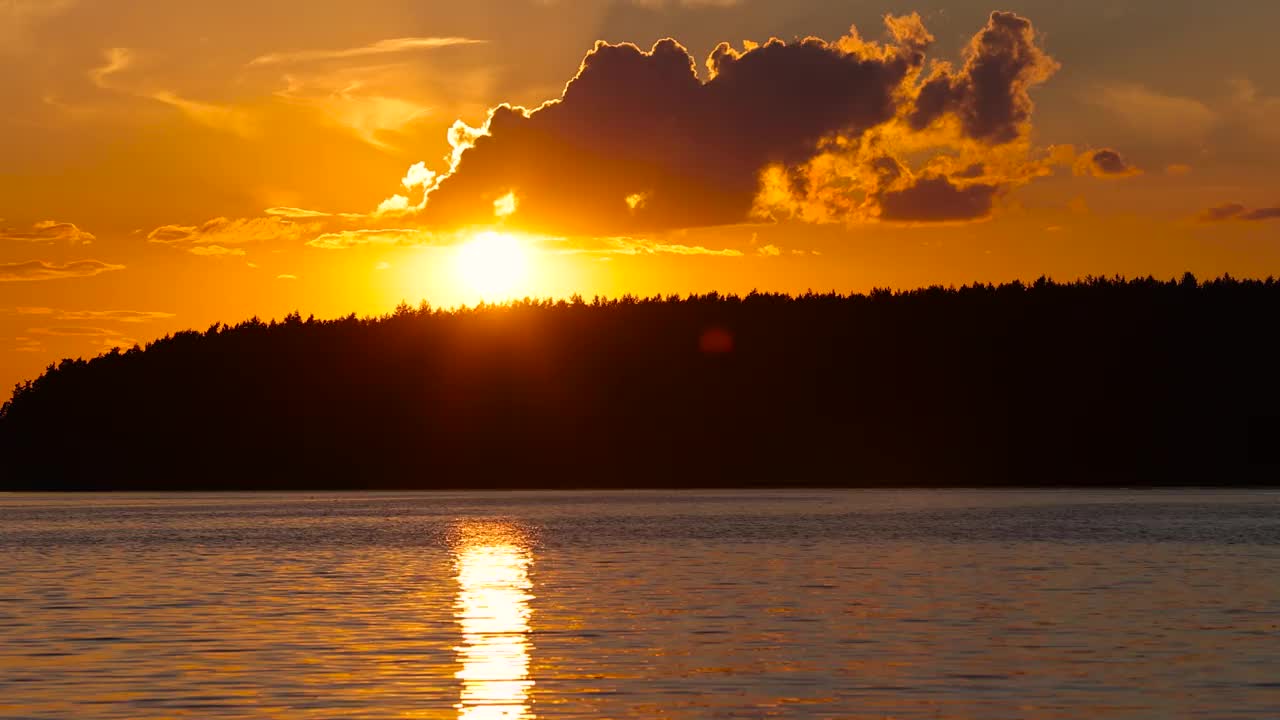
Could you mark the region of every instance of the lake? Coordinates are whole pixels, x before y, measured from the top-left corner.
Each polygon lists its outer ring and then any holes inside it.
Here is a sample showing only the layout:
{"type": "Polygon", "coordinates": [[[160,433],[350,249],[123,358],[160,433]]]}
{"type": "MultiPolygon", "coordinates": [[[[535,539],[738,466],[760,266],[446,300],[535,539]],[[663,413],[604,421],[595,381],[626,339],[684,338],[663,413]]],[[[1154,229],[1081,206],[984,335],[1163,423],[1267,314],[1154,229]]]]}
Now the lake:
{"type": "Polygon", "coordinates": [[[1040,491],[795,491],[652,492],[0,495],[0,718],[711,718],[1135,719],[1280,717],[1280,493],[1242,490],[1040,491]]]}

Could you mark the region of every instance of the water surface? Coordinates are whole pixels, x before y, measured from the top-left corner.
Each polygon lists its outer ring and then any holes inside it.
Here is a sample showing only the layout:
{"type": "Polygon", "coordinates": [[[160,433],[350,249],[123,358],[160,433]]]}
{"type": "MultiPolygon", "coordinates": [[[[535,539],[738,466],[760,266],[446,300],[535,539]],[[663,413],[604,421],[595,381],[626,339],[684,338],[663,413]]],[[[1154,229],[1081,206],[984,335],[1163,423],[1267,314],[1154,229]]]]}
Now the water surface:
{"type": "Polygon", "coordinates": [[[0,495],[0,718],[737,718],[1280,718],[1280,494],[1255,491],[918,491],[883,491],[154,495],[0,495]]]}

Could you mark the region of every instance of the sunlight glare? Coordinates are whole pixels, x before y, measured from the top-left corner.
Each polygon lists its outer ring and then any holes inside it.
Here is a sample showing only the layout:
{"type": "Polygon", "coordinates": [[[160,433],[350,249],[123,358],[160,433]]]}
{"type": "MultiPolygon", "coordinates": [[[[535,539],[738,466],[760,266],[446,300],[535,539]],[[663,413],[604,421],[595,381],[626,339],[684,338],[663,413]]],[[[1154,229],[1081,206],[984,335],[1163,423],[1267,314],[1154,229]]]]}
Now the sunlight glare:
{"type": "Polygon", "coordinates": [[[486,231],[478,234],[457,249],[455,257],[455,273],[460,285],[479,299],[489,302],[499,302],[515,298],[525,291],[529,275],[530,259],[528,250],[519,239],[510,234],[491,231],[486,231]]]}
{"type": "Polygon", "coordinates": [[[455,612],[464,643],[457,649],[462,668],[456,675],[462,682],[458,714],[459,720],[526,720],[533,717],[528,696],[533,683],[529,676],[530,650],[531,584],[528,573],[531,556],[525,548],[504,537],[471,538],[460,548],[457,556],[458,590],[455,612]]]}

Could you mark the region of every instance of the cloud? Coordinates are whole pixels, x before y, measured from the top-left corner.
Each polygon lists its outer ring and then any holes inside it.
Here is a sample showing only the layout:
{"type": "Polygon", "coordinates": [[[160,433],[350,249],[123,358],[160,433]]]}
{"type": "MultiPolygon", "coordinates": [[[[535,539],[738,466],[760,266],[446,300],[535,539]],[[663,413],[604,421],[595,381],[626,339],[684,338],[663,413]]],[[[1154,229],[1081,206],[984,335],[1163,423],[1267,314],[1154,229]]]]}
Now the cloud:
{"type": "Polygon", "coordinates": [[[114,331],[108,329],[91,327],[50,327],[46,328],[30,328],[27,332],[34,334],[64,337],[97,336],[116,334],[114,331]]]}
{"type": "Polygon", "coordinates": [[[1174,163],[1166,166],[1165,173],[1170,176],[1179,177],[1190,175],[1193,171],[1192,165],[1181,163],[1174,163]]]}
{"type": "Polygon", "coordinates": [[[346,230],[324,233],[306,243],[309,246],[322,249],[338,250],[370,245],[415,246],[433,244],[434,236],[426,230],[414,228],[406,229],[360,229],[346,230]]]}
{"type": "Polygon", "coordinates": [[[264,210],[265,215],[294,219],[325,218],[333,216],[327,212],[291,207],[274,207],[264,210]]]}
{"type": "Polygon", "coordinates": [[[307,77],[286,76],[287,87],[274,93],[278,99],[318,112],[329,124],[348,131],[364,142],[381,149],[395,148],[384,136],[402,132],[431,113],[429,108],[413,100],[371,92],[364,82],[324,74],[307,77]]]}
{"type": "Polygon", "coordinates": [[[1088,175],[1101,178],[1121,178],[1137,176],[1142,174],[1142,170],[1130,164],[1116,150],[1106,149],[1100,149],[1084,153],[1078,159],[1075,165],[1075,174],[1080,175],[1088,175]]]}
{"type": "Polygon", "coordinates": [[[1255,222],[1280,219],[1280,206],[1274,206],[1258,208],[1249,208],[1242,204],[1236,203],[1230,203],[1210,208],[1200,215],[1200,221],[1205,222],[1240,221],[1255,222]]]}
{"type": "Polygon", "coordinates": [[[45,307],[17,307],[14,312],[21,315],[49,317],[58,321],[76,322],[93,321],[109,321],[133,324],[162,320],[176,317],[173,313],[148,311],[113,310],[95,311],[78,311],[64,310],[45,307]]]}
{"type": "Polygon", "coordinates": [[[1280,97],[1262,95],[1252,81],[1245,79],[1235,79],[1231,82],[1232,94],[1230,109],[1234,119],[1243,124],[1245,130],[1267,141],[1280,143],[1280,97]]]}
{"type": "Polygon", "coordinates": [[[433,49],[461,45],[481,44],[486,41],[462,37],[405,37],[381,40],[368,45],[340,49],[320,50],[306,50],[265,54],[255,58],[248,63],[251,66],[275,65],[359,58],[417,50],[433,49]]]}
{"type": "Polygon", "coordinates": [[[128,48],[110,48],[105,53],[105,64],[91,69],[88,74],[90,79],[98,88],[111,89],[111,85],[107,81],[108,77],[127,69],[132,65],[132,54],[128,48]]]}
{"type": "Polygon", "coordinates": [[[965,136],[985,143],[1005,143],[1015,140],[1026,133],[1034,107],[1028,90],[1047,80],[1061,67],[1038,46],[1036,32],[1030,20],[1009,12],[993,12],[987,26],[972,39],[965,51],[965,64],[958,72],[945,62],[938,65],[919,91],[909,118],[912,129],[923,130],[947,115],[956,117],[965,136]]]}
{"type": "Polygon", "coordinates": [[[116,47],[104,51],[104,64],[90,69],[87,74],[93,84],[101,89],[115,91],[161,103],[177,109],[190,119],[209,128],[232,133],[248,139],[257,136],[258,129],[249,113],[233,106],[197,101],[182,96],[170,90],[142,89],[136,86],[119,86],[108,79],[134,66],[135,55],[130,48],[116,47]]]}
{"type": "Polygon", "coordinates": [[[223,257],[227,256],[242,257],[246,255],[246,251],[242,248],[229,248],[219,245],[199,245],[187,249],[190,253],[198,256],[215,257],[223,257]]]}
{"type": "Polygon", "coordinates": [[[19,336],[14,338],[15,345],[12,351],[23,353],[37,353],[46,351],[43,343],[37,340],[24,336],[19,336]]]}
{"type": "Polygon", "coordinates": [[[941,176],[926,176],[905,187],[884,192],[879,199],[882,220],[911,223],[926,222],[951,222],[981,219],[990,216],[995,198],[999,189],[995,184],[974,183],[959,187],[949,179],[941,176]]]}
{"type": "Polygon", "coordinates": [[[110,264],[95,260],[79,260],[60,265],[38,261],[31,261],[18,263],[0,264],[0,282],[53,280],[53,279],[96,276],[102,273],[125,269],[124,265],[110,264]]]}
{"type": "Polygon", "coordinates": [[[1201,141],[1219,122],[1218,114],[1205,104],[1195,99],[1164,94],[1140,85],[1115,85],[1092,90],[1086,100],[1111,112],[1144,137],[1168,143],[1183,143],[1201,141]]]}
{"type": "Polygon", "coordinates": [[[9,229],[0,229],[0,241],[7,241],[51,244],[60,242],[75,245],[89,244],[96,239],[94,235],[82,230],[72,223],[60,222],[52,220],[47,220],[35,223],[30,231],[20,231],[9,229]]]}
{"type": "Polygon", "coordinates": [[[507,196],[519,198],[504,222],[509,227],[542,234],[615,236],[791,217],[811,222],[948,221],[989,217],[998,194],[1073,162],[1055,148],[1037,151],[1030,146],[1031,91],[1059,68],[1038,45],[1039,36],[1028,19],[997,11],[969,44],[961,68],[940,62],[925,76],[925,51],[933,39],[917,15],[885,18],[886,41],[866,41],[855,30],[833,42],[810,37],[796,42],[745,43],[741,51],[723,42],[708,57],[706,80],[699,79],[692,56],[673,39],[660,40],[648,52],[629,44],[597,43],[559,97],[531,110],[504,104],[491,110],[487,122],[477,129],[457,122],[448,134],[452,152],[447,170],[425,176],[421,203],[399,194],[385,200],[380,213],[415,217],[435,231],[493,222],[493,209],[507,196]],[[926,197],[943,204],[933,211],[919,204],[926,197]]]}
{"type": "Polygon", "coordinates": [[[176,108],[193,121],[210,128],[235,134],[244,137],[251,138],[257,136],[257,126],[247,112],[235,107],[197,101],[182,97],[171,91],[158,91],[144,96],[151,99],[176,108]]]}
{"type": "Polygon", "coordinates": [[[223,217],[212,219],[198,226],[166,225],[152,230],[147,237],[149,242],[180,247],[194,254],[206,256],[244,255],[246,251],[232,246],[278,241],[285,242],[299,242],[307,235],[317,230],[319,226],[314,223],[298,223],[287,217],[272,215],[264,218],[243,218],[234,220],[223,217]]]}
{"type": "Polygon", "coordinates": [[[94,327],[66,326],[28,328],[26,333],[48,337],[77,338],[89,341],[92,345],[105,349],[116,347],[127,347],[139,344],[137,340],[113,329],[94,327]]]}
{"type": "Polygon", "coordinates": [[[734,248],[713,249],[702,246],[655,241],[651,239],[622,236],[615,237],[579,238],[572,241],[566,238],[544,238],[543,242],[554,252],[567,255],[615,255],[634,256],[663,254],[685,256],[703,256],[733,258],[745,256],[743,252],[734,248]]]}
{"type": "Polygon", "coordinates": [[[801,163],[814,155],[823,141],[838,134],[852,138],[893,118],[898,109],[897,89],[923,61],[922,48],[929,38],[916,18],[891,21],[892,45],[865,44],[852,35],[832,44],[813,37],[791,44],[776,40],[740,52],[722,43],[707,60],[710,80],[699,81],[692,56],[673,39],[660,40],[647,53],[633,45],[597,43],[559,99],[532,110],[500,104],[482,129],[453,128],[456,165],[429,190],[422,218],[436,227],[455,227],[490,218],[495,201],[514,190],[521,202],[510,220],[522,229],[573,234],[652,230],[745,221],[757,189],[757,175],[770,162],[801,163]],[[641,196],[644,204],[627,202],[641,196]]]}
{"type": "Polygon", "coordinates": [[[280,274],[275,277],[281,280],[298,280],[298,276],[291,274],[280,274]]]}

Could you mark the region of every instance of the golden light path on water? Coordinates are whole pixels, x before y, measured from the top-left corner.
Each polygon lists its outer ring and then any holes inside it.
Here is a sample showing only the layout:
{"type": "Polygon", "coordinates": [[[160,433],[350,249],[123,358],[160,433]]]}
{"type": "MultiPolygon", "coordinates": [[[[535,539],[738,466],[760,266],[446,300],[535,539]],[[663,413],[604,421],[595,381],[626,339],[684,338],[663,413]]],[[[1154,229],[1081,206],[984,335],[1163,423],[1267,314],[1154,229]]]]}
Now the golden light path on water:
{"type": "Polygon", "coordinates": [[[529,638],[531,614],[532,585],[528,575],[532,556],[520,533],[505,525],[478,523],[461,526],[456,553],[458,593],[454,608],[463,641],[457,648],[457,658],[462,667],[456,676],[461,682],[460,700],[456,706],[460,720],[521,720],[534,718],[529,695],[534,682],[529,676],[531,644],[529,638]]]}

